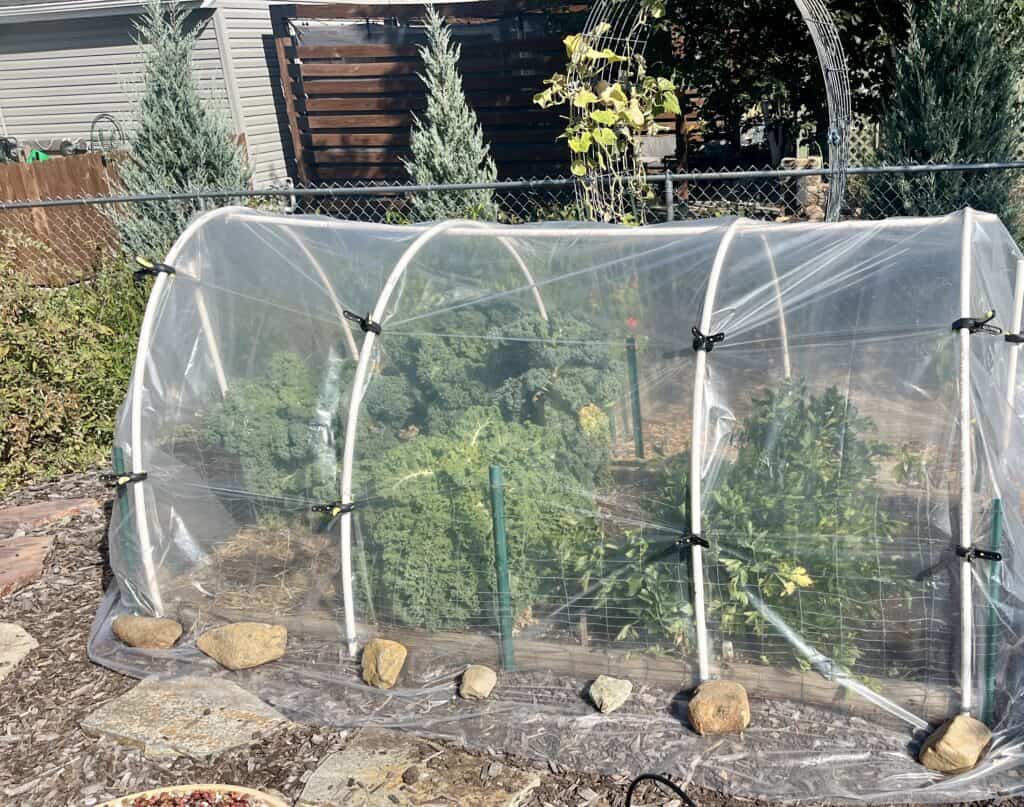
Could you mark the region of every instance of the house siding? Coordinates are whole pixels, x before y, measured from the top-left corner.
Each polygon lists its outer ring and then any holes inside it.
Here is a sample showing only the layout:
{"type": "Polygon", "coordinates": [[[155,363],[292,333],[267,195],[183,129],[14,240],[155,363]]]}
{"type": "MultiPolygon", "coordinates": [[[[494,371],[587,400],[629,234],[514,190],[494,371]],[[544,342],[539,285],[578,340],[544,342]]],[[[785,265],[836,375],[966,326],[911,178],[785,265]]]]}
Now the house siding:
{"type": "Polygon", "coordinates": [[[220,0],[217,12],[223,15],[228,47],[233,65],[236,92],[241,112],[253,173],[254,185],[261,186],[280,182],[288,177],[276,99],[279,95],[277,63],[268,3],[248,0],[220,0]]]}
{"type": "MultiPolygon", "coordinates": [[[[99,113],[110,113],[126,125],[130,115],[133,96],[140,88],[140,56],[133,38],[135,17],[120,15],[69,20],[0,25],[0,106],[7,133],[23,142],[89,139],[91,123],[99,113]]],[[[190,15],[189,23],[199,27],[200,33],[193,55],[195,74],[205,97],[219,102],[227,110],[226,93],[215,31],[210,12],[198,11],[190,15]]]]}

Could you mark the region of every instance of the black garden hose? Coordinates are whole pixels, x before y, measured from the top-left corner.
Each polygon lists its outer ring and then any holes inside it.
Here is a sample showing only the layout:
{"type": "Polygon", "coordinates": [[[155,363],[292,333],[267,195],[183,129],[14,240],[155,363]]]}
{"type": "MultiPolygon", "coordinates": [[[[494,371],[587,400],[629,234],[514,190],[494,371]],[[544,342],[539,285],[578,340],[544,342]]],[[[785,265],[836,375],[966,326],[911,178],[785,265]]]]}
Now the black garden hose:
{"type": "Polygon", "coordinates": [[[679,786],[675,784],[666,777],[655,773],[643,773],[636,777],[631,783],[626,793],[626,798],[624,807],[632,807],[632,801],[634,793],[638,786],[643,782],[648,780],[653,781],[664,787],[668,788],[673,794],[681,799],[686,807],[699,807],[679,786]]]}

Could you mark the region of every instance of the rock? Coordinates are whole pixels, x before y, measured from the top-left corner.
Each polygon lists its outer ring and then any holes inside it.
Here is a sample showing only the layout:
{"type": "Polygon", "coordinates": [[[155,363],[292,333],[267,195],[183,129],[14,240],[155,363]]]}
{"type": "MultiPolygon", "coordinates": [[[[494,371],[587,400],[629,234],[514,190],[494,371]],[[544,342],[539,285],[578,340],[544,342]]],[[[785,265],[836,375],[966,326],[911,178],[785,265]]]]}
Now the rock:
{"type": "Polygon", "coordinates": [[[618,709],[627,701],[632,691],[632,684],[629,680],[618,679],[605,675],[601,675],[589,686],[589,697],[597,708],[603,713],[609,713],[618,709]]]}
{"type": "Polygon", "coordinates": [[[470,665],[462,675],[459,692],[460,696],[467,699],[487,699],[496,685],[497,679],[496,672],[488,667],[480,665],[470,665]]]}
{"type": "Polygon", "coordinates": [[[47,535],[37,535],[0,538],[0,598],[38,580],[42,574],[46,560],[52,545],[52,537],[47,535]]]}
{"type": "Polygon", "coordinates": [[[812,205],[805,208],[804,212],[808,220],[812,222],[820,222],[824,221],[826,215],[824,209],[818,205],[812,205]]]}
{"type": "Polygon", "coordinates": [[[326,757],[309,779],[295,807],[335,807],[342,804],[363,807],[411,807],[429,804],[459,804],[477,807],[517,807],[524,804],[541,781],[537,773],[518,770],[509,765],[502,765],[494,776],[481,777],[481,758],[456,749],[445,749],[442,757],[427,765],[424,760],[438,755],[410,734],[367,728],[355,733],[343,749],[326,757]]]}
{"type": "Polygon", "coordinates": [[[421,773],[419,767],[415,766],[411,766],[405,770],[402,775],[402,781],[407,785],[413,785],[420,779],[421,773]]]}
{"type": "Polygon", "coordinates": [[[33,650],[38,647],[38,642],[19,625],[12,623],[0,623],[0,682],[33,650]]]}
{"type": "Polygon", "coordinates": [[[750,723],[751,715],[747,693],[743,686],[737,682],[725,680],[703,682],[689,701],[689,716],[690,722],[696,732],[702,735],[733,733],[743,731],[750,723]]]}
{"type": "Polygon", "coordinates": [[[407,656],[407,649],[401,644],[394,641],[378,638],[373,638],[365,647],[362,654],[362,678],[367,683],[378,688],[391,689],[397,681],[407,656]]]}
{"type": "Polygon", "coordinates": [[[959,773],[972,769],[977,763],[992,737],[992,732],[984,723],[966,714],[960,714],[947,721],[929,736],[923,745],[919,758],[920,763],[931,770],[948,774],[959,773]]]}
{"type": "Polygon", "coordinates": [[[232,670],[247,669],[279,659],[285,654],[287,639],[287,630],[282,626],[252,622],[241,622],[227,625],[207,631],[200,636],[196,644],[199,649],[225,667],[232,670]]]}
{"type": "Polygon", "coordinates": [[[169,680],[148,679],[88,715],[81,725],[83,731],[92,736],[111,738],[122,744],[142,749],[146,755],[167,757],[186,756],[197,759],[205,759],[252,743],[261,737],[287,725],[287,720],[275,710],[231,681],[205,675],[169,680]]]}
{"type": "Polygon", "coordinates": [[[9,537],[19,530],[30,531],[64,518],[80,514],[86,511],[100,509],[100,503],[94,498],[77,498],[73,499],[56,499],[19,506],[8,507],[0,509],[0,537],[9,537]]]}
{"type": "Polygon", "coordinates": [[[123,642],[132,647],[151,649],[165,649],[170,648],[175,644],[182,634],[182,626],[173,619],[126,615],[117,616],[112,625],[112,629],[115,635],[123,642]]]}

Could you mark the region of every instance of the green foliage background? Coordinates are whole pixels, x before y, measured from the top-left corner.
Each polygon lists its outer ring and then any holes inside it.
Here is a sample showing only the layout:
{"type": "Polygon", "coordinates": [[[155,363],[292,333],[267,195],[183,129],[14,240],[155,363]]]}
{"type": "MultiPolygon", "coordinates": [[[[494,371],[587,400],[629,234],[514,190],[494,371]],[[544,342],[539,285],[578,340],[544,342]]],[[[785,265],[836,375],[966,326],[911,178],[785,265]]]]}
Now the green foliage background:
{"type": "MultiPolygon", "coordinates": [[[[1019,21],[1009,13],[1020,5],[1001,0],[928,0],[907,5],[910,26],[907,45],[895,56],[892,67],[895,91],[884,106],[879,155],[885,163],[964,163],[1016,160],[1023,146],[1024,113],[1020,93],[1021,67],[1024,48],[1021,44],[1019,21]]],[[[966,205],[998,214],[1009,227],[1019,226],[1019,202],[1014,197],[1016,174],[1003,171],[978,174],[955,172],[909,176],[897,180],[897,192],[907,215],[942,215],[966,205]]]]}
{"type": "Polygon", "coordinates": [[[0,243],[0,493],[22,482],[85,469],[109,459],[115,415],[127,388],[134,357],[137,335],[145,304],[145,291],[134,284],[130,269],[116,266],[103,269],[94,280],[60,289],[31,288],[5,257],[4,245],[0,243]]]}
{"type": "MultiPolygon", "coordinates": [[[[476,115],[467,102],[458,65],[462,48],[452,41],[451,31],[441,15],[431,6],[427,6],[425,19],[428,42],[420,51],[425,67],[421,77],[427,89],[427,107],[422,117],[414,114],[410,143],[412,159],[405,164],[411,179],[415,184],[457,184],[494,182],[498,176],[496,166],[476,115]]],[[[411,204],[414,218],[420,221],[438,221],[454,218],[497,219],[497,210],[491,190],[481,189],[447,193],[418,193],[412,196],[411,204]]]]}
{"type": "MultiPolygon", "coordinates": [[[[126,194],[248,188],[250,174],[222,103],[205,100],[192,70],[192,55],[199,32],[188,24],[187,9],[177,0],[169,3],[147,0],[137,31],[137,42],[141,51],[143,86],[134,106],[130,131],[130,154],[118,164],[119,192],[126,194]]],[[[162,258],[195,214],[205,208],[201,199],[144,202],[110,209],[112,217],[120,230],[126,254],[162,258]]],[[[226,199],[217,199],[217,204],[231,203],[226,199]]]]}
{"type": "MultiPolygon", "coordinates": [[[[356,446],[356,477],[365,506],[358,511],[368,560],[364,583],[375,608],[400,623],[433,627],[464,627],[488,609],[493,596],[493,558],[487,466],[500,463],[507,478],[514,604],[523,610],[542,592],[543,569],[577,545],[577,552],[602,540],[596,519],[589,515],[593,490],[610,482],[609,434],[603,408],[621,394],[626,372],[621,350],[614,350],[593,323],[557,312],[546,322],[536,314],[499,301],[484,308],[467,308],[446,313],[449,334],[384,335],[380,359],[365,393],[356,446]],[[583,496],[575,511],[568,503],[583,496]]],[[[197,430],[201,453],[235,457],[240,478],[236,486],[259,497],[300,497],[323,502],[335,500],[353,366],[350,362],[336,379],[342,393],[331,425],[337,440],[327,463],[316,462],[322,447],[309,427],[311,414],[321,407],[313,372],[299,356],[282,350],[256,375],[232,385],[226,398],[204,415],[197,430]]]]}

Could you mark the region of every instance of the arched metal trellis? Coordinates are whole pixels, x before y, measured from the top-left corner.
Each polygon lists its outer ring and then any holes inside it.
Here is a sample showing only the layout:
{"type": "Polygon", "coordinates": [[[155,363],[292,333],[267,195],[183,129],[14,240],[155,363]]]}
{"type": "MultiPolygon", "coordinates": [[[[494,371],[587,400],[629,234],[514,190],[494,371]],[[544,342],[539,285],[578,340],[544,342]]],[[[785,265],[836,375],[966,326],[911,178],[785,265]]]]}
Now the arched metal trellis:
{"type": "MultiPolygon", "coordinates": [[[[833,19],[823,0],[795,0],[796,5],[809,30],[821,65],[826,91],[829,116],[829,190],[826,214],[826,221],[838,221],[845,192],[851,120],[851,95],[846,57],[833,19]]],[[[583,32],[584,40],[598,51],[607,48],[623,56],[642,55],[647,43],[649,12],[642,0],[597,0],[589,13],[583,32]]],[[[631,179],[639,175],[637,163],[638,155],[627,149],[620,151],[602,173],[586,176],[577,186],[577,200],[585,210],[625,210],[624,198],[632,189],[631,179]]],[[[577,55],[569,63],[567,78],[569,85],[594,80],[593,64],[587,64],[585,55],[577,55]]],[[[599,79],[610,82],[628,80],[635,65],[634,61],[609,62],[601,66],[599,79]]],[[[570,105],[570,123],[575,124],[586,111],[570,105]]]]}

